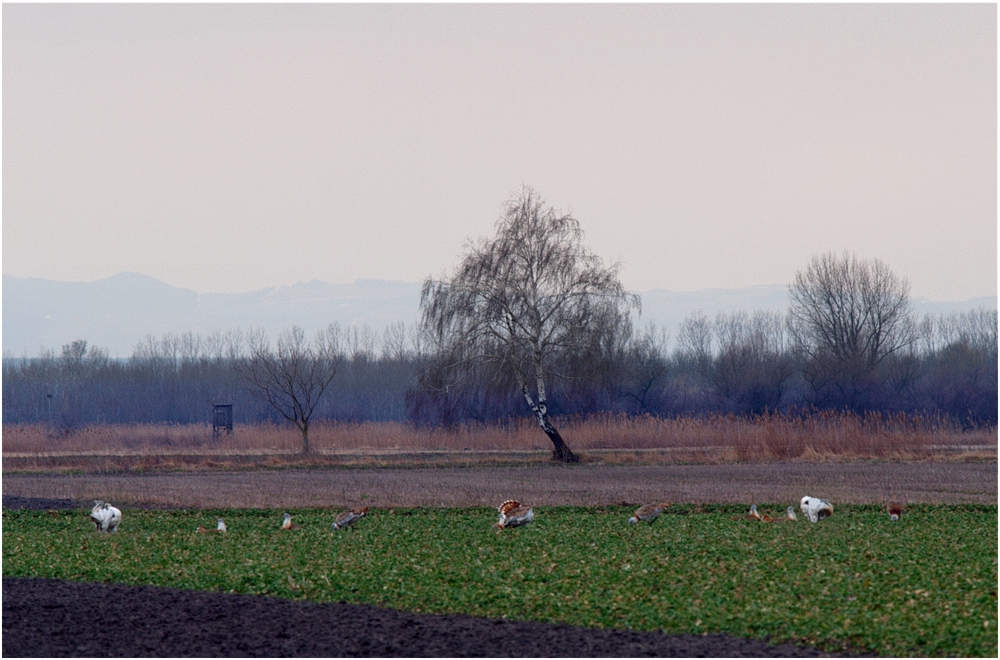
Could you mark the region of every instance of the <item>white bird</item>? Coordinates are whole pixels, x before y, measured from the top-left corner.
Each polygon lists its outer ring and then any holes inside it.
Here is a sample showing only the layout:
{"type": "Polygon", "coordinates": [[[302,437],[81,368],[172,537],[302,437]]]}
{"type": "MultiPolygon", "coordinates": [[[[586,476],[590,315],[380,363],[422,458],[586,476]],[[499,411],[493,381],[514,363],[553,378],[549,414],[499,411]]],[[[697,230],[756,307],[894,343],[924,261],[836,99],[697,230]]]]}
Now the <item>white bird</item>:
{"type": "Polygon", "coordinates": [[[344,511],[338,514],[332,525],[333,529],[337,530],[348,526],[363,517],[368,513],[369,509],[368,507],[363,507],[365,508],[344,511]]]}
{"type": "Polygon", "coordinates": [[[890,520],[894,521],[898,521],[903,512],[904,506],[901,502],[892,502],[887,505],[887,511],[890,516],[890,520]]]}
{"type": "Polygon", "coordinates": [[[660,503],[648,504],[637,509],[634,515],[627,520],[629,524],[634,525],[641,521],[647,522],[651,524],[663,513],[664,509],[670,505],[669,501],[660,503]]]}
{"type": "Polygon", "coordinates": [[[122,515],[119,509],[100,500],[95,500],[94,506],[90,515],[91,520],[95,525],[98,532],[115,533],[122,519],[122,515]]]}
{"type": "Polygon", "coordinates": [[[495,526],[499,529],[528,525],[533,519],[533,511],[531,507],[521,505],[520,501],[514,500],[506,500],[498,507],[499,519],[495,526]]]}
{"type": "Polygon", "coordinates": [[[831,516],[833,512],[833,507],[828,501],[816,498],[806,496],[801,499],[800,508],[807,516],[811,523],[815,523],[822,519],[831,516]]]}
{"type": "Polygon", "coordinates": [[[280,529],[285,531],[290,530],[299,529],[298,525],[292,522],[290,513],[283,513],[283,521],[281,525],[280,529]]]}

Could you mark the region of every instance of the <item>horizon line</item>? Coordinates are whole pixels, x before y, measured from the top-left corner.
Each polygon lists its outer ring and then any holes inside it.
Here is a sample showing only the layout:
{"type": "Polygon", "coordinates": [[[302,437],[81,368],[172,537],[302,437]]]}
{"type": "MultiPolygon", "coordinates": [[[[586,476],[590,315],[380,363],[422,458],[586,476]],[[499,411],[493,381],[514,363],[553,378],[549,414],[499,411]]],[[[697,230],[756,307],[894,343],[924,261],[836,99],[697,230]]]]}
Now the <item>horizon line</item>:
{"type": "MultiPolygon", "coordinates": [[[[37,280],[62,284],[96,284],[124,276],[135,276],[154,281],[174,289],[192,292],[199,296],[218,295],[243,295],[261,292],[314,284],[334,286],[347,286],[368,283],[385,283],[422,286],[422,281],[413,281],[371,277],[361,277],[349,282],[330,282],[316,278],[302,280],[289,284],[276,284],[259,288],[237,291],[199,291],[186,287],[176,285],[151,275],[135,271],[122,271],[111,275],[92,280],[66,280],[47,277],[17,275],[10,273],[2,273],[4,278],[9,277],[22,280],[37,280]]],[[[661,291],[678,294],[729,291],[735,292],[766,288],[787,287],[788,283],[773,282],[773,283],[752,284],[742,287],[726,287],[714,286],[685,290],[662,287],[629,290],[634,293],[648,293],[661,291]]],[[[964,299],[936,300],[911,294],[911,300],[930,303],[944,303],[963,302],[985,298],[998,298],[997,294],[973,295],[964,299]]]]}

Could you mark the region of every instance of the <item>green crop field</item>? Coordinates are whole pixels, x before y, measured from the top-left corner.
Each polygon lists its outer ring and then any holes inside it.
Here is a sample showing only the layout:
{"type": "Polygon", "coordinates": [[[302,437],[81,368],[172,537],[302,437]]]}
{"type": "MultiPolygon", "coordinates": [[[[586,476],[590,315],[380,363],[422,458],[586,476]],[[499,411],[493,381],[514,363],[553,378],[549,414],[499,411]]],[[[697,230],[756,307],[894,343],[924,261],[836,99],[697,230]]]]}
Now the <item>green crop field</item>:
{"type": "MultiPolygon", "coordinates": [[[[333,512],[313,509],[291,511],[300,530],[280,532],[281,512],[257,510],[126,511],[117,535],[97,535],[85,511],[37,512],[10,510],[3,511],[3,574],[272,595],[283,598],[384,604],[411,611],[466,614],[678,633],[726,632],[742,636],[811,644],[835,652],[849,648],[893,656],[997,656],[997,505],[914,505],[894,524],[879,507],[838,505],[834,517],[814,525],[804,521],[769,524],[740,520],[742,506],[674,506],[653,525],[628,526],[629,508],[541,507],[530,527],[500,531],[490,528],[496,512],[486,509],[379,509],[347,531],[332,531],[333,512]],[[220,515],[230,528],[226,535],[195,533],[197,525],[212,527],[220,515]]],[[[785,507],[774,505],[760,509],[776,516],[785,507]]]]}

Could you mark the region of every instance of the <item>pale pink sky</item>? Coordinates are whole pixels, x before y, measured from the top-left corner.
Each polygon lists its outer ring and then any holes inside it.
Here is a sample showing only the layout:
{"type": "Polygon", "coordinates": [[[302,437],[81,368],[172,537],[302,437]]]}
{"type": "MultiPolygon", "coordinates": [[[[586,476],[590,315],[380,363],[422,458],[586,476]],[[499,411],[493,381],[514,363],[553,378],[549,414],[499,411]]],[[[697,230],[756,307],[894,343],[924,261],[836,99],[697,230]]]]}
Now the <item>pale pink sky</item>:
{"type": "Polygon", "coordinates": [[[581,221],[591,249],[608,260],[622,260],[622,280],[631,290],[725,288],[788,282],[813,254],[851,249],[863,257],[880,257],[912,282],[914,296],[950,301],[997,293],[997,4],[325,5],[4,4],[3,11],[3,273],[88,282],[130,269],[200,292],[237,292],[316,278],[330,283],[375,278],[415,281],[453,268],[467,239],[490,234],[504,201],[524,183],[581,221]]]}

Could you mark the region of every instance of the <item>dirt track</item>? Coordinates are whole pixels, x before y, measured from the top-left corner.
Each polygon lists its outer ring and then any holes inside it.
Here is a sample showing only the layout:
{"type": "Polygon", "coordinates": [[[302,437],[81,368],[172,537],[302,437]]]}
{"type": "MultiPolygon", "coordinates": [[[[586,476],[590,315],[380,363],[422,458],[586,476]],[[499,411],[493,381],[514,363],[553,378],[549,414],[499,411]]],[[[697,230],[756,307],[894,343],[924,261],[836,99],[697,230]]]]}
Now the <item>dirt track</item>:
{"type": "Polygon", "coordinates": [[[547,465],[522,467],[469,468],[291,469],[193,473],[189,472],[132,474],[4,474],[3,496],[61,498],[83,502],[97,498],[123,505],[192,508],[296,508],[356,506],[389,507],[440,507],[493,506],[510,496],[542,506],[636,503],[665,499],[676,502],[705,503],[796,502],[807,493],[838,503],[881,503],[892,499],[915,503],[997,503],[998,478],[996,461],[967,463],[901,462],[814,463],[796,462],[728,465],[576,466],[547,465]]]}

